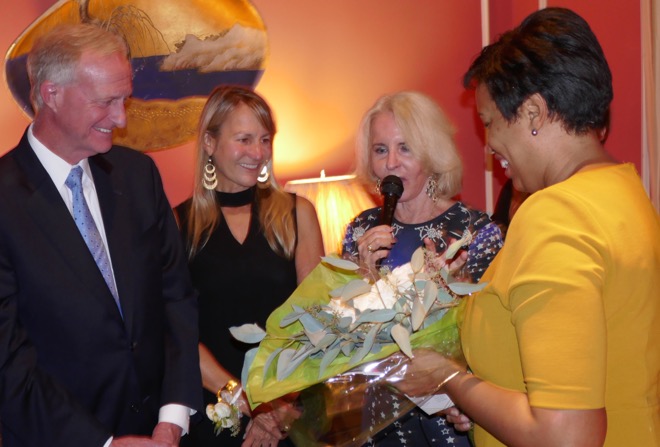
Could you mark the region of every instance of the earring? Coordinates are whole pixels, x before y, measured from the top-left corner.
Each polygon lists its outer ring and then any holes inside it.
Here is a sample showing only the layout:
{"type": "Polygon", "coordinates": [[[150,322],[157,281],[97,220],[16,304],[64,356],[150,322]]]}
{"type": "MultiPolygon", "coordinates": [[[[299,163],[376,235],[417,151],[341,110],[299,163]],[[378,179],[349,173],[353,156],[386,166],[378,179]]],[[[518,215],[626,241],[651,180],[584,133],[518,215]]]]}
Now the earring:
{"type": "Polygon", "coordinates": [[[261,183],[265,183],[269,180],[270,174],[269,170],[268,169],[268,164],[264,165],[258,177],[257,176],[257,181],[261,183]]]}
{"type": "Polygon", "coordinates": [[[204,168],[202,183],[203,187],[207,190],[214,190],[217,186],[218,182],[216,172],[216,168],[212,161],[210,156],[204,168]]]}
{"type": "Polygon", "coordinates": [[[532,129],[531,133],[533,136],[537,136],[538,134],[538,133],[537,129],[533,128],[535,129],[532,129]]]}
{"type": "Polygon", "coordinates": [[[380,189],[381,187],[382,180],[379,178],[377,178],[377,181],[375,187],[375,193],[378,195],[382,194],[381,193],[380,189]]]}
{"type": "Polygon", "coordinates": [[[435,203],[437,201],[438,197],[438,186],[437,179],[435,174],[428,176],[426,191],[427,196],[435,203]]]}

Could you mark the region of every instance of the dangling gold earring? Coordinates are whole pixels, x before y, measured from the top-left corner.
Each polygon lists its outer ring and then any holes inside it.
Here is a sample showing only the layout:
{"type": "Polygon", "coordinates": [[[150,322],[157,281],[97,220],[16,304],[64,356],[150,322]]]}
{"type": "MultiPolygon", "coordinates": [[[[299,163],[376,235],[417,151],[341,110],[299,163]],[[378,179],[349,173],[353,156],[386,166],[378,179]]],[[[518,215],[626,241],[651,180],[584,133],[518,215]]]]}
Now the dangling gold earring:
{"type": "Polygon", "coordinates": [[[426,191],[427,196],[435,203],[437,201],[438,197],[438,186],[437,179],[435,174],[428,176],[426,191]]]}
{"type": "Polygon", "coordinates": [[[257,179],[258,182],[264,184],[262,183],[266,183],[269,179],[270,175],[270,173],[268,169],[268,164],[264,165],[257,179]]]}
{"type": "Polygon", "coordinates": [[[204,168],[202,183],[203,187],[207,190],[214,190],[217,186],[218,182],[216,172],[216,168],[212,161],[210,156],[207,163],[204,168]]]}
{"type": "Polygon", "coordinates": [[[377,178],[377,181],[375,186],[375,190],[376,194],[380,195],[381,193],[380,189],[381,187],[382,180],[379,178],[377,178]]]}

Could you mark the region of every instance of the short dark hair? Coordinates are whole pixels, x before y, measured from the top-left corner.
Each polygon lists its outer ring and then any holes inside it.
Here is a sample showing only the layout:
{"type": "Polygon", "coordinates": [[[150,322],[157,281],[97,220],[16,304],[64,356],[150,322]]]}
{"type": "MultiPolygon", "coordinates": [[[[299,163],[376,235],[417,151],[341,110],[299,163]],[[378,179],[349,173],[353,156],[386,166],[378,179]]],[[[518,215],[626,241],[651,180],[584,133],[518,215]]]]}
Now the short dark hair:
{"type": "Polygon", "coordinates": [[[517,119],[519,108],[526,99],[537,92],[546,100],[551,118],[561,119],[565,129],[579,134],[594,129],[601,129],[606,126],[609,107],[613,97],[611,72],[599,42],[586,21],[570,9],[552,7],[537,11],[528,16],[518,27],[505,33],[494,43],[484,48],[464,76],[463,83],[466,88],[473,88],[480,83],[485,85],[501,113],[509,123],[517,119]]]}

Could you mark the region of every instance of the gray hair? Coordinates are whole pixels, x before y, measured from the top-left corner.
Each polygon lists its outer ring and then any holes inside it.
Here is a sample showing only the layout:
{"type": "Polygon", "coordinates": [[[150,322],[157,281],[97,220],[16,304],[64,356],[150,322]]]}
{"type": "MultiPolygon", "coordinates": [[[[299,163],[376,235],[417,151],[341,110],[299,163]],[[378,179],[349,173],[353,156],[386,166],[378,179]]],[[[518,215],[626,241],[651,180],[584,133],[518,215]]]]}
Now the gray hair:
{"type": "Polygon", "coordinates": [[[95,52],[102,55],[107,55],[119,52],[129,58],[129,48],[125,40],[120,36],[97,25],[87,24],[63,24],[56,27],[46,34],[37,39],[27,58],[27,70],[31,85],[31,101],[36,112],[43,106],[43,99],[40,92],[41,85],[46,81],[50,81],[60,84],[66,84],[74,81],[77,65],[84,52],[95,52]]]}

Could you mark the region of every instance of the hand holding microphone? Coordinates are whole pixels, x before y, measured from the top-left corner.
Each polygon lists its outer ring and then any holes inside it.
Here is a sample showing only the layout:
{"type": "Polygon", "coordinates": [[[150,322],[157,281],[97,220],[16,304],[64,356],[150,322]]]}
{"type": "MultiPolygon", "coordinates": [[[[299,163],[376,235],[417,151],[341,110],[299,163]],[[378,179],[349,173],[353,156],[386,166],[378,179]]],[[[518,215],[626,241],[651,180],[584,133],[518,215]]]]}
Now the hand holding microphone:
{"type": "MultiPolygon", "coordinates": [[[[383,179],[380,185],[380,192],[383,196],[383,205],[379,224],[391,226],[397,203],[403,192],[403,185],[401,180],[398,176],[390,175],[383,179]]],[[[370,244],[367,248],[369,252],[374,252],[381,249],[387,249],[390,247],[375,247],[370,244]]],[[[377,268],[379,268],[382,260],[382,258],[375,263],[377,268]]]]}

